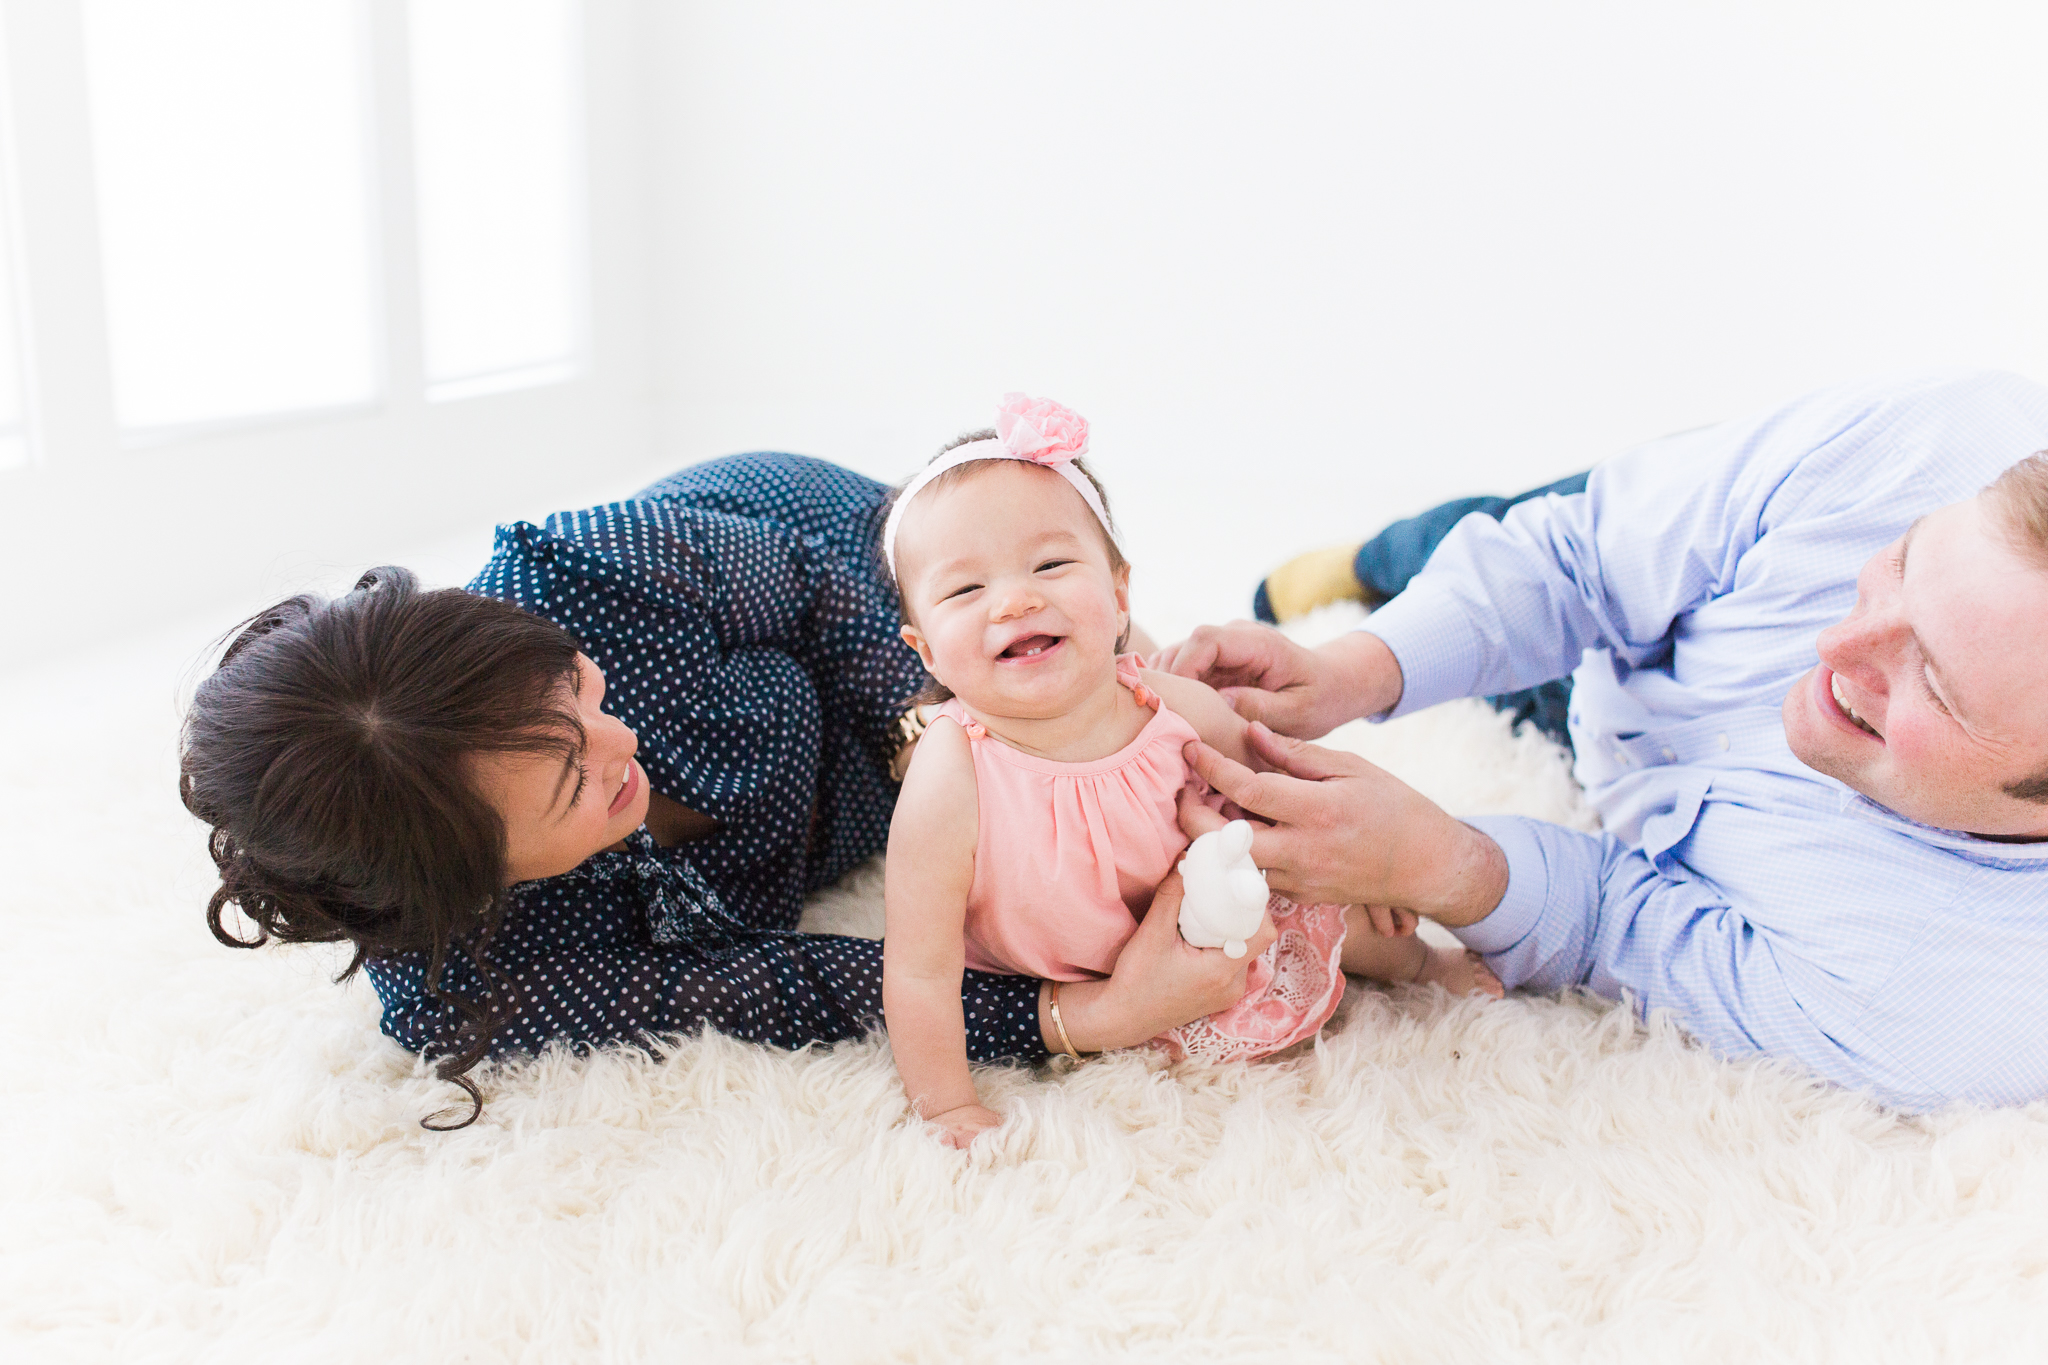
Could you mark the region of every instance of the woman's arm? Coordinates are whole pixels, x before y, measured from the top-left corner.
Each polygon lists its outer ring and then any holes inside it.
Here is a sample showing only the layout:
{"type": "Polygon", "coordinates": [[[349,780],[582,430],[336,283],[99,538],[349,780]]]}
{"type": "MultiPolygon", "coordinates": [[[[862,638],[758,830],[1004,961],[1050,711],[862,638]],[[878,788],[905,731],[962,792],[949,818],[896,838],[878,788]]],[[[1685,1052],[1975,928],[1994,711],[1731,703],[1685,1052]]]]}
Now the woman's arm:
{"type": "MultiPolygon", "coordinates": [[[[1178,912],[1183,893],[1182,879],[1176,870],[1159,885],[1150,909],[1121,951],[1109,979],[1061,984],[1059,996],[1061,1022],[1077,1051],[1094,1052],[1139,1045],[1170,1029],[1236,1004],[1246,990],[1246,970],[1278,935],[1269,916],[1249,943],[1245,958],[1229,959],[1220,948],[1198,949],[1187,943],[1178,930],[1178,912]]],[[[1049,988],[1039,986],[1041,1031],[1047,1052],[1060,1050],[1061,1042],[1049,1011],[1049,988]]]]}
{"type": "Polygon", "coordinates": [[[885,882],[884,1007],[893,1050],[905,1090],[915,1112],[942,1125],[952,1146],[966,1147],[976,1134],[1001,1120],[979,1104],[968,1067],[961,993],[965,909],[973,878],[978,819],[975,775],[967,738],[956,723],[942,718],[925,734],[903,785],[891,826],[885,882]]]}

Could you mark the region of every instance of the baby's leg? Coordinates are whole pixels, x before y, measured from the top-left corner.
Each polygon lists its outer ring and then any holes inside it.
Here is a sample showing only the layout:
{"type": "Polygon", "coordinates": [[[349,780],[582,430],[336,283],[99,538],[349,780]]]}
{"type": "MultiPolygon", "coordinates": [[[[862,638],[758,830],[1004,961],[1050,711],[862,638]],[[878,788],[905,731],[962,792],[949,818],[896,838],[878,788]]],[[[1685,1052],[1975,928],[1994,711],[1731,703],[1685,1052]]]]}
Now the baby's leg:
{"type": "Polygon", "coordinates": [[[1434,947],[1414,933],[1385,937],[1374,928],[1362,907],[1352,906],[1345,911],[1346,932],[1341,961],[1344,972],[1391,984],[1439,984],[1452,994],[1460,996],[1476,992],[1498,999],[1504,992],[1500,982],[1475,953],[1460,947],[1434,947]]]}

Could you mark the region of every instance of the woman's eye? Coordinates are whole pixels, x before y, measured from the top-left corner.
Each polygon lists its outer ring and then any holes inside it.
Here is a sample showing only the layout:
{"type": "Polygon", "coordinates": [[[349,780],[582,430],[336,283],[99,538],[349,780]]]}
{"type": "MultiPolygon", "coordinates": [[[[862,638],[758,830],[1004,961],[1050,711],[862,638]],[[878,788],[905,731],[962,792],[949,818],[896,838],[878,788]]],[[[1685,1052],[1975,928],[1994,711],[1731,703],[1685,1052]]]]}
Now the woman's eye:
{"type": "Polygon", "coordinates": [[[579,763],[577,767],[577,782],[568,803],[572,808],[579,802],[586,788],[588,780],[588,771],[586,765],[579,763]]]}

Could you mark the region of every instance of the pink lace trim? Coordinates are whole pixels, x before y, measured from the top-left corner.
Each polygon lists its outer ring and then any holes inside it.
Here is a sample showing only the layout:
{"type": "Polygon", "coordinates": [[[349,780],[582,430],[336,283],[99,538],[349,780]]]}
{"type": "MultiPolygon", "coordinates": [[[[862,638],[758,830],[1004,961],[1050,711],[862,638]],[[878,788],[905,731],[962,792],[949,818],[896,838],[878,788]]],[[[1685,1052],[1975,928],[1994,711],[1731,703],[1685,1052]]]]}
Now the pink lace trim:
{"type": "Polygon", "coordinates": [[[1152,1044],[1177,1058],[1212,1063],[1248,1060],[1272,1054],[1314,1035],[1335,1012],[1345,987],[1340,958],[1345,931],[1343,906],[1322,904],[1301,905],[1275,894],[1267,909],[1280,936],[1248,969],[1246,994],[1233,1006],[1160,1035],[1152,1044]]]}

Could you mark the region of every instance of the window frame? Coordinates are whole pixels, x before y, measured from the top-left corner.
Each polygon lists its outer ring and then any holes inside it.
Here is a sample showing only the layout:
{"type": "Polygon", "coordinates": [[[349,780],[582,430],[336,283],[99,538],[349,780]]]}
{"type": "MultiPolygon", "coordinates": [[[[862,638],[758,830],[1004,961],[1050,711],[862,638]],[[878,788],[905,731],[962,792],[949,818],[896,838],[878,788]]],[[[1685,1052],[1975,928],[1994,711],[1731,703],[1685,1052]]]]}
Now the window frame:
{"type": "Polygon", "coordinates": [[[404,546],[459,526],[541,515],[603,478],[645,472],[655,424],[649,372],[650,308],[642,64],[644,14],[631,0],[582,0],[580,24],[585,307],[580,366],[543,384],[429,400],[425,375],[414,193],[407,0],[362,0],[369,50],[379,397],[368,403],[124,433],[117,426],[100,255],[82,12],[75,0],[0,0],[12,158],[27,464],[0,470],[0,500],[19,532],[0,539],[0,573],[45,578],[53,562],[71,566],[52,594],[15,593],[0,614],[0,670],[59,645],[87,643],[110,628],[213,602],[274,597],[353,562],[373,546],[404,546]],[[81,554],[76,510],[90,507],[90,544],[121,550],[81,554]]]}

